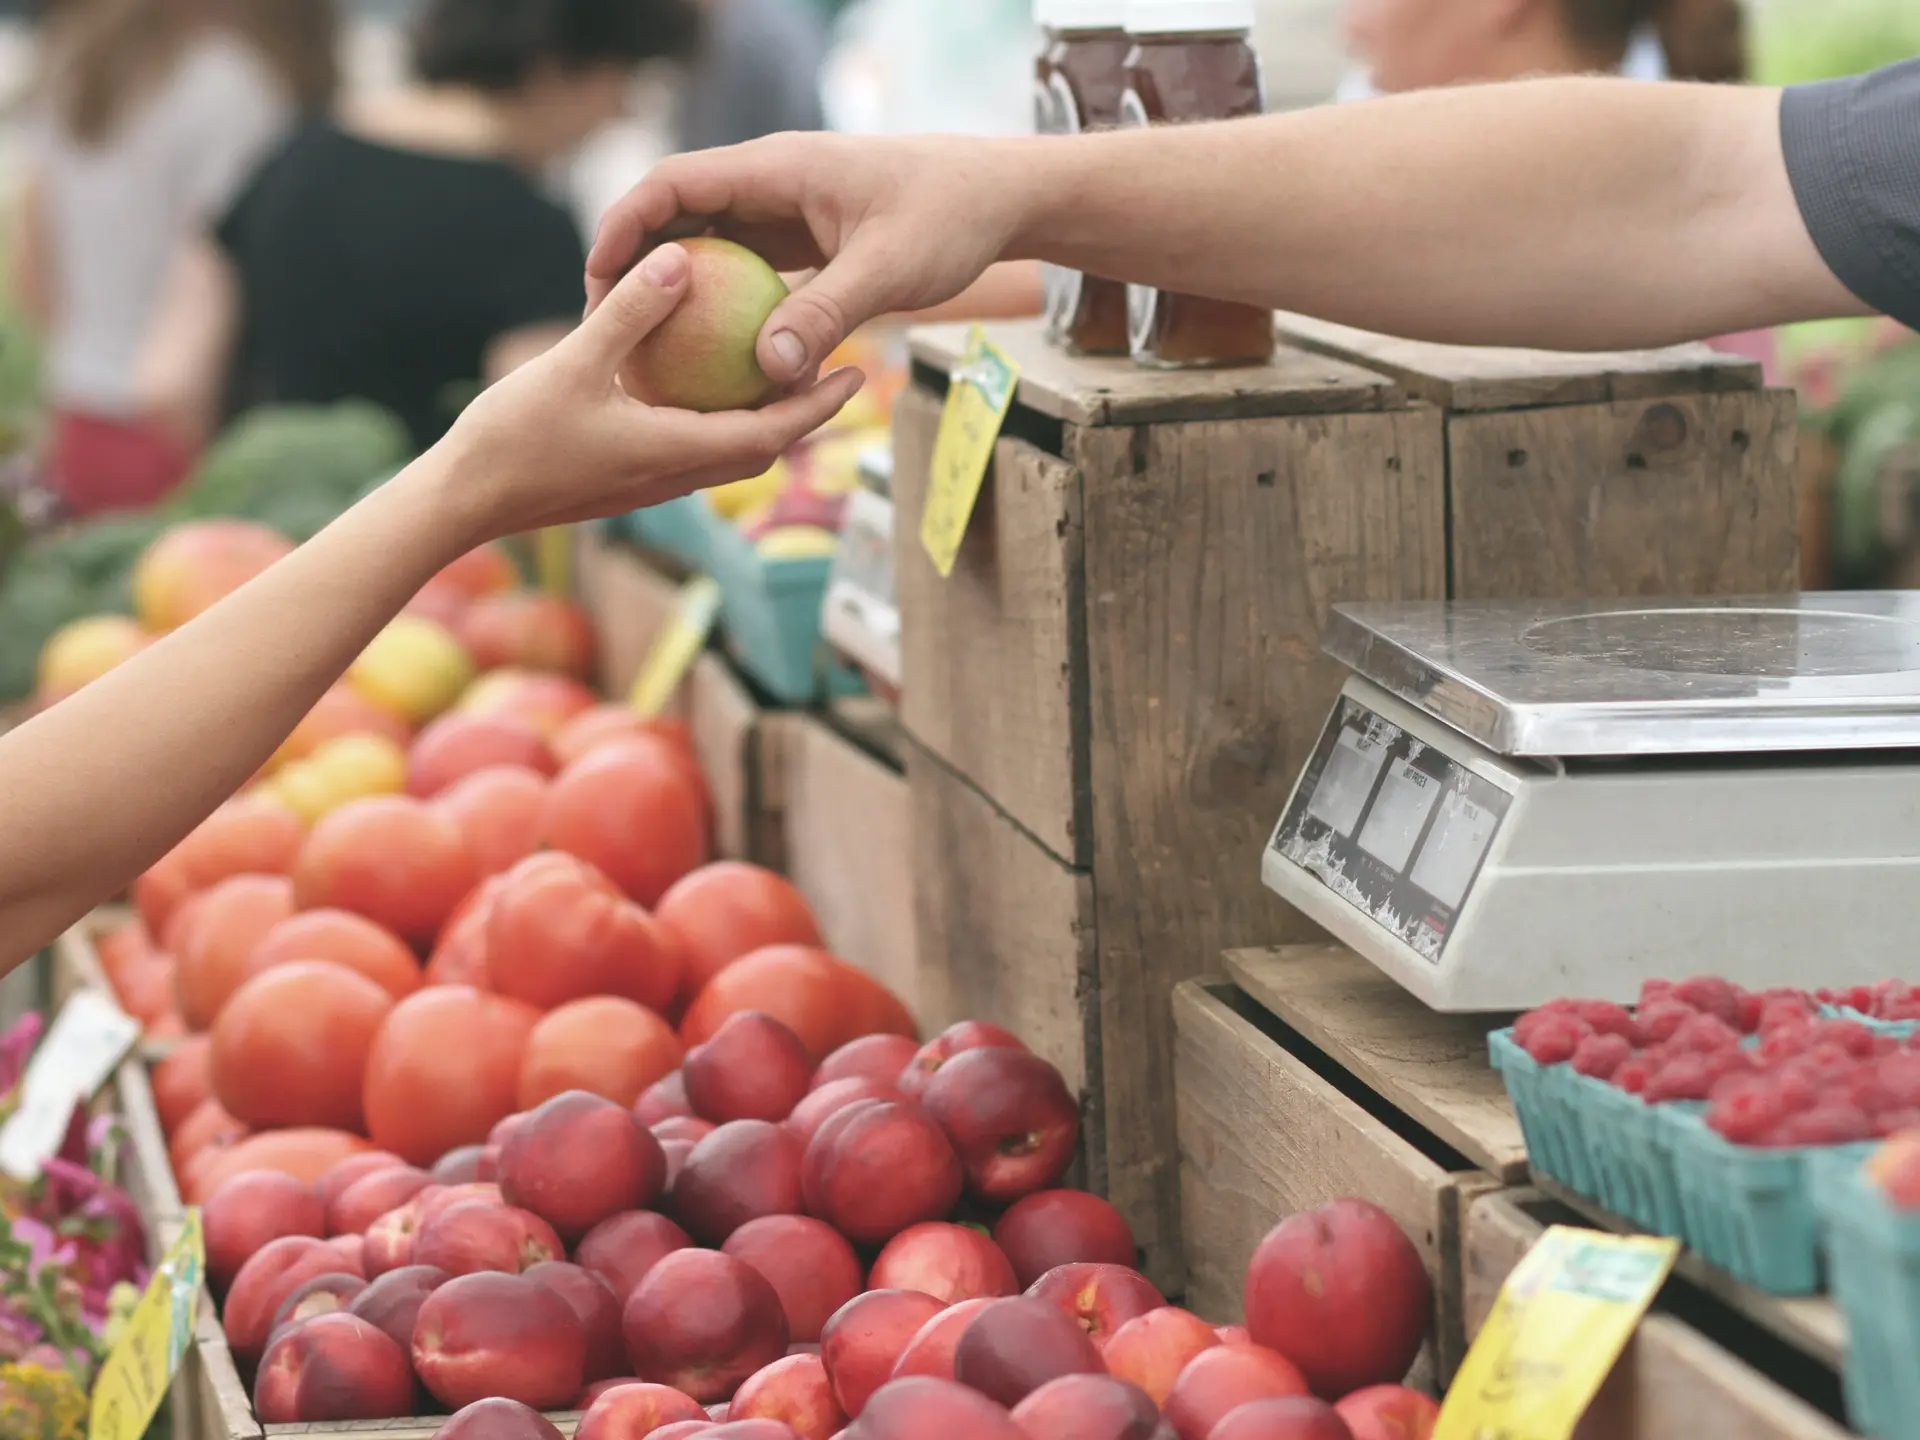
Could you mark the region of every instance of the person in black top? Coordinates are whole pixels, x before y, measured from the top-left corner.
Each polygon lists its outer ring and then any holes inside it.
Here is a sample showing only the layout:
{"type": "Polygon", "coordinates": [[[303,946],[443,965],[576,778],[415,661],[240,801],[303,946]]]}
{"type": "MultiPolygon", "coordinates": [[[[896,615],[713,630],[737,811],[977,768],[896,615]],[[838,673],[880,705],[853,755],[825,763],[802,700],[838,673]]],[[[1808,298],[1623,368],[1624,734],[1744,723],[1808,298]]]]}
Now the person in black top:
{"type": "Polygon", "coordinates": [[[430,0],[413,31],[412,84],[302,130],[258,171],[211,236],[178,263],[144,366],[151,389],[172,388],[175,412],[199,413],[204,424],[258,405],[367,399],[394,410],[423,450],[439,437],[477,390],[553,344],[581,315],[584,245],[573,217],[539,188],[539,173],[621,112],[641,63],[687,55],[697,35],[694,0],[430,0]]]}

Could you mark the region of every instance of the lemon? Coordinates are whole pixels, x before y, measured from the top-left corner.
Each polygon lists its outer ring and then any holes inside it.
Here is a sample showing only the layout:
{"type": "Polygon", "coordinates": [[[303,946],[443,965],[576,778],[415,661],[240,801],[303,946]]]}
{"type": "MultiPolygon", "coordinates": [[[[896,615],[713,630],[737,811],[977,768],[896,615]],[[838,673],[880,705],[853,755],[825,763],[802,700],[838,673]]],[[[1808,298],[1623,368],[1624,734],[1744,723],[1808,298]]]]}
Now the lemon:
{"type": "Polygon", "coordinates": [[[769,506],[785,488],[788,482],[788,468],[784,460],[777,459],[771,468],[759,475],[710,489],[704,493],[710,506],[717,515],[736,522],[746,513],[769,506]]]}
{"type": "Polygon", "coordinates": [[[468,653],[445,627],[423,617],[403,615],[391,622],[357,658],[348,673],[348,684],[365,699],[418,726],[450,708],[474,678],[474,665],[468,653]]]}

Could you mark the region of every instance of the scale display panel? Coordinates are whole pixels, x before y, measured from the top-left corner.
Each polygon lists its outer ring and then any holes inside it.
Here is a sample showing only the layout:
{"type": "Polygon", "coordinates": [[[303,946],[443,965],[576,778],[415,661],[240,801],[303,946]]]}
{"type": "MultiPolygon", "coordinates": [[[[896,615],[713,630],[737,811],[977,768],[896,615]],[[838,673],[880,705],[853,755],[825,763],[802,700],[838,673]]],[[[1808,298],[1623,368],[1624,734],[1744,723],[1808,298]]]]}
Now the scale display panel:
{"type": "Polygon", "coordinates": [[[1512,802],[1511,794],[1344,694],[1313,752],[1294,797],[1271,840],[1271,849],[1309,874],[1431,963],[1439,964],[1454,929],[1454,923],[1512,802]]]}

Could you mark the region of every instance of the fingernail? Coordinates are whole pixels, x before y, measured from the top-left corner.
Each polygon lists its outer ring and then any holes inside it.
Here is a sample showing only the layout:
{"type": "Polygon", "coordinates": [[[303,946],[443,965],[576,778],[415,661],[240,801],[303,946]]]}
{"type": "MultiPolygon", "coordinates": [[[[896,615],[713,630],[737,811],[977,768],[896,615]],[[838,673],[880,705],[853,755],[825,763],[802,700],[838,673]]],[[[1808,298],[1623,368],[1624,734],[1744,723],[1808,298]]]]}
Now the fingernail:
{"type": "Polygon", "coordinates": [[[790,375],[798,373],[805,364],[806,348],[799,336],[792,331],[779,331],[771,337],[770,347],[785,372],[790,375]]]}
{"type": "Polygon", "coordinates": [[[669,244],[658,247],[649,253],[643,260],[640,267],[643,276],[652,282],[663,287],[671,287],[680,283],[688,272],[687,254],[679,245],[669,244]]]}

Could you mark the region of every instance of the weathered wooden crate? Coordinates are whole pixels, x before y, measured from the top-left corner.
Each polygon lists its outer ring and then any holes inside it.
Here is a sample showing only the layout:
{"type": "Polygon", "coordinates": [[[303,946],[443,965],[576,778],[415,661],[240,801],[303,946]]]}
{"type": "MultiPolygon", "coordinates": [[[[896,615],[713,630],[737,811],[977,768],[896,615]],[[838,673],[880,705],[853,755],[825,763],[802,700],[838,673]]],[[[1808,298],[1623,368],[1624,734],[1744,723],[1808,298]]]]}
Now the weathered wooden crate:
{"type": "Polygon", "coordinates": [[[897,731],[887,710],[875,701],[838,702],[824,716],[795,716],[784,733],[783,847],[788,874],[814,910],[829,949],[884,983],[917,1014],[920,1004],[914,928],[912,807],[899,756],[897,731]]]}
{"type": "Polygon", "coordinates": [[[1445,413],[1450,594],[1459,598],[1558,598],[1791,592],[1799,588],[1802,523],[1795,396],[1788,390],[1765,391],[1759,365],[1700,345],[1601,356],[1437,345],[1385,337],[1296,316],[1282,316],[1279,330],[1290,342],[1385,374],[1445,413]]]}
{"type": "MultiPolygon", "coordinates": [[[[1414,1078],[1445,1053],[1445,1041],[1379,1049],[1373,1082],[1356,1075],[1310,1037],[1281,1023],[1228,980],[1186,981],[1174,993],[1175,1074],[1189,1306],[1211,1317],[1240,1318],[1245,1268],[1260,1240],[1283,1218],[1337,1199],[1357,1196],[1380,1206],[1403,1227],[1426,1263],[1436,1300],[1434,1341],[1419,1378],[1444,1384],[1464,1355],[1461,1242],[1463,1219],[1473,1200],[1526,1175],[1518,1131],[1477,1108],[1471,1096],[1443,1086],[1417,1112],[1406,1105],[1414,1078]]],[[[1350,1028],[1358,1036],[1370,1031],[1361,1021],[1350,1028]]]]}
{"type": "MultiPolygon", "coordinates": [[[[1672,1437],[1739,1437],[1743,1440],[1839,1440],[1852,1432],[1790,1389],[1825,1362],[1810,1352],[1797,1354],[1763,1350],[1750,1364],[1713,1336],[1714,1329],[1741,1324],[1738,1315],[1693,1306],[1683,1319],[1664,1295],[1660,1307],[1644,1320],[1578,1430],[1578,1440],[1668,1440],[1672,1437]]],[[[1476,1335],[1491,1309],[1502,1283],[1549,1225],[1572,1218],[1532,1190],[1518,1190],[1478,1197],[1467,1210],[1463,1250],[1465,1315],[1468,1335],[1476,1335]]],[[[1815,1387],[1834,1393],[1832,1378],[1813,1374],[1815,1387]]],[[[1685,1287],[1674,1281],[1668,1293],[1685,1287]]]]}

